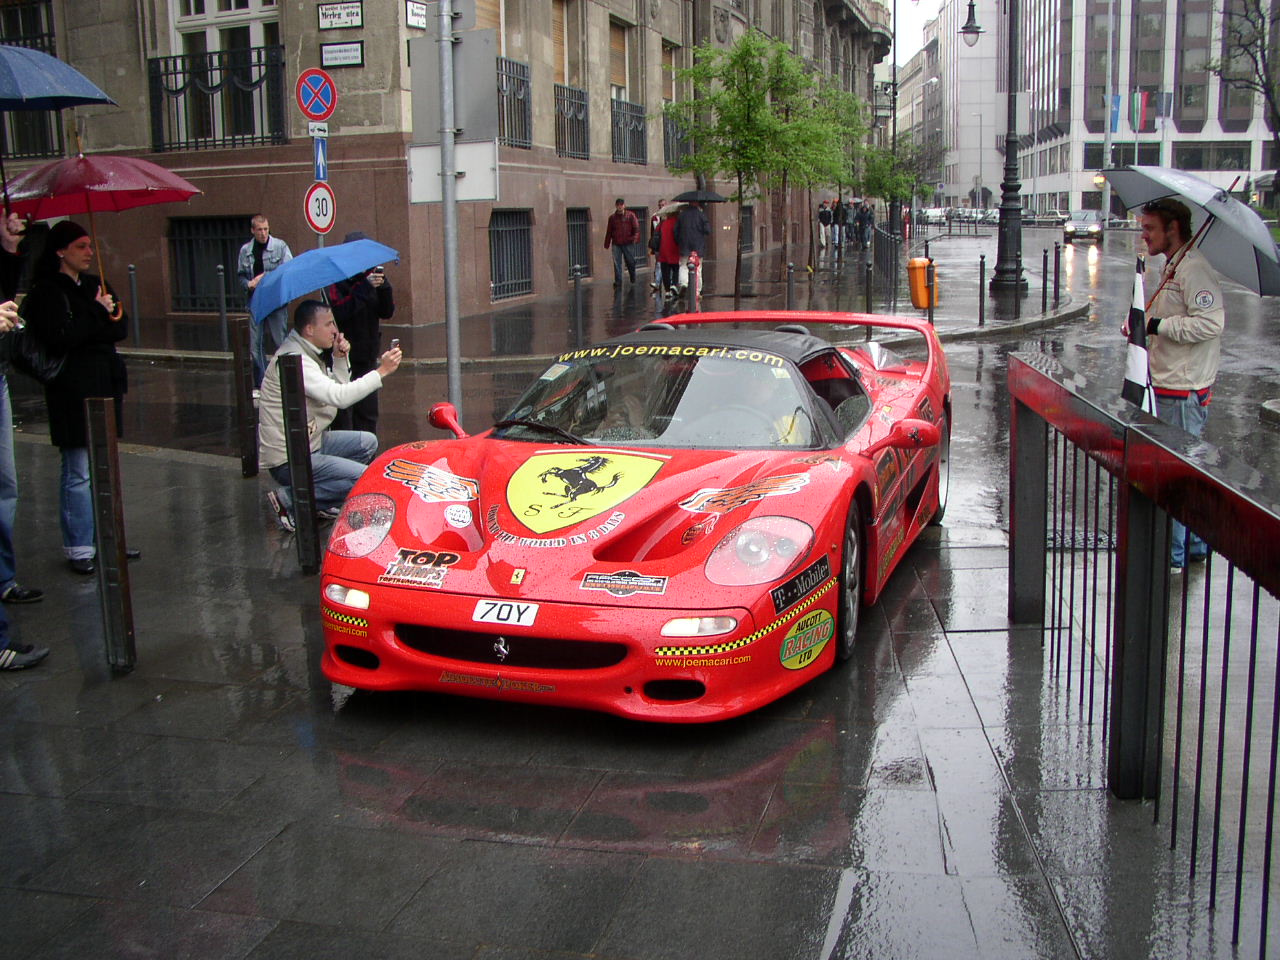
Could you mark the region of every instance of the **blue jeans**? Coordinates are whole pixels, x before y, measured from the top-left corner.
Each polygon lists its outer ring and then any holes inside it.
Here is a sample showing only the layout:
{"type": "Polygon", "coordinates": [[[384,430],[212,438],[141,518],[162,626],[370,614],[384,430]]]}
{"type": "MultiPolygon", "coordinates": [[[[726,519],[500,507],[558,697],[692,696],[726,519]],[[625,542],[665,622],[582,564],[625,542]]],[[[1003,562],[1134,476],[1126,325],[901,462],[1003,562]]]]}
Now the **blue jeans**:
{"type": "Polygon", "coordinates": [[[268,315],[261,324],[250,321],[250,351],[253,364],[255,387],[259,387],[265,373],[267,362],[283,342],[288,332],[288,308],[281,308],[268,315]]]}
{"type": "Polygon", "coordinates": [[[0,374],[0,593],[16,582],[15,553],[13,542],[13,530],[15,521],[18,491],[13,442],[12,413],[11,402],[6,378],[0,374]]]}
{"type": "Polygon", "coordinates": [[[612,252],[614,271],[614,285],[621,285],[623,266],[624,260],[631,282],[635,283],[635,260],[629,246],[614,244],[610,247],[612,252]]]}
{"type": "MultiPolygon", "coordinates": [[[[362,431],[342,431],[328,430],[323,434],[320,452],[312,454],[311,461],[317,510],[323,510],[341,506],[351,489],[377,453],[378,441],[374,434],[362,431]]],[[[271,468],[270,473],[277,482],[290,489],[292,495],[290,470],[287,464],[271,468]]]]}
{"type": "MultiPolygon", "coordinates": [[[[1207,406],[1201,404],[1193,391],[1187,398],[1156,397],[1157,415],[1160,420],[1179,427],[1193,436],[1201,436],[1207,417],[1207,406]]],[[[1187,539],[1185,526],[1174,519],[1171,528],[1171,564],[1184,567],[1187,559],[1187,539]]],[[[1202,538],[1190,533],[1190,556],[1198,558],[1206,555],[1208,548],[1202,538]]]]}
{"type": "Polygon", "coordinates": [[[92,559],[96,554],[94,517],[87,446],[75,448],[61,448],[60,524],[65,555],[70,559],[92,559]]]}

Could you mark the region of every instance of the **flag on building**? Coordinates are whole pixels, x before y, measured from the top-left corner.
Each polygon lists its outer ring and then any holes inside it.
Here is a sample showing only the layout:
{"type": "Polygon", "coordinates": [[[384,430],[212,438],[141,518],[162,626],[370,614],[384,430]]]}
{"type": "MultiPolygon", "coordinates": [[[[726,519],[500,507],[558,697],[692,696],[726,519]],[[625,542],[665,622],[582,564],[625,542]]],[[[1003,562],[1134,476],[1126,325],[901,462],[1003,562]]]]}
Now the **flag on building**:
{"type": "Polygon", "coordinates": [[[1131,95],[1130,116],[1130,125],[1133,132],[1137,133],[1146,130],[1150,97],[1150,91],[1136,91],[1131,95]]]}
{"type": "Polygon", "coordinates": [[[1155,395],[1150,376],[1146,340],[1146,326],[1144,273],[1145,267],[1144,257],[1137,257],[1132,301],[1128,317],[1128,339],[1125,374],[1122,389],[1122,397],[1152,415],[1156,413],[1155,395]]]}
{"type": "Polygon", "coordinates": [[[1119,124],[1121,97],[1119,94],[1112,94],[1111,99],[1109,114],[1110,112],[1110,133],[1118,133],[1119,124]]]}

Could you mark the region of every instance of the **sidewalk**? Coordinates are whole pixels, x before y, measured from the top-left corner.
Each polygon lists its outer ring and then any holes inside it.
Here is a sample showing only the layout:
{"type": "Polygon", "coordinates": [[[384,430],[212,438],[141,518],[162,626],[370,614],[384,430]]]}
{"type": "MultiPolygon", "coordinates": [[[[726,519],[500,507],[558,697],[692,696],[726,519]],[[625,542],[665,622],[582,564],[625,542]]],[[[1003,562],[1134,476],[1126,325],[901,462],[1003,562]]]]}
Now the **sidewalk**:
{"type": "MultiPolygon", "coordinates": [[[[133,674],[112,679],[103,664],[94,581],[67,573],[56,544],[58,459],[31,418],[16,447],[22,487],[17,534],[22,582],[47,590],[43,604],[9,608],[21,638],[54,647],[43,666],[1,676],[0,905],[8,958],[415,958],[486,960],[759,960],[1215,957],[1256,956],[1257,923],[1246,921],[1238,954],[1228,943],[1230,924],[1203,907],[1210,876],[1203,866],[1194,884],[1146,806],[1109,800],[1100,736],[1046,665],[1039,632],[1006,622],[1007,397],[998,349],[960,342],[948,351],[954,386],[953,487],[947,522],[914,548],[866,619],[855,659],[756,714],[708,727],[664,727],[563,710],[417,694],[359,695],[323,680],[316,578],[299,575],[292,540],[274,528],[256,481],[241,479],[238,460],[192,451],[228,444],[232,407],[222,371],[132,364],[123,463],[128,541],[145,555],[131,570],[139,663],[133,674]]],[[[467,320],[500,345],[549,344],[572,334],[554,303],[467,320]]],[[[443,376],[423,363],[398,381],[383,406],[390,433],[416,435],[443,376]]],[[[976,287],[943,268],[945,322],[958,329],[976,287]]],[[[517,374],[470,375],[472,404],[484,416],[517,374]]],[[[633,324],[645,307],[592,313],[593,331],[633,324]]]]}

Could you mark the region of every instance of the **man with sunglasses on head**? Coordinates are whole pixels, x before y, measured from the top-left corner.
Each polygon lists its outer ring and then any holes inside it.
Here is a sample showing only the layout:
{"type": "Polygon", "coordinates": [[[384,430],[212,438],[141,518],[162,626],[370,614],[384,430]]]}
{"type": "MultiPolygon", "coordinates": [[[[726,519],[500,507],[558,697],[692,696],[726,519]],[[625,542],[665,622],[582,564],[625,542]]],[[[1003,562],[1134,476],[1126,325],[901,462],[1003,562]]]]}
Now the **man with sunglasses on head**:
{"type": "MultiPolygon", "coordinates": [[[[1158,417],[1198,437],[1202,433],[1219,364],[1221,338],[1225,321],[1224,300],[1216,272],[1192,241],[1190,208],[1179,201],[1165,198],[1143,205],[1140,220],[1142,238],[1150,255],[1164,255],[1166,259],[1156,292],[1147,307],[1147,349],[1150,374],[1156,397],[1158,417]]],[[[1206,559],[1208,546],[1193,533],[1188,544],[1183,525],[1175,521],[1172,526],[1171,567],[1178,572],[1188,563],[1206,559]]]]}

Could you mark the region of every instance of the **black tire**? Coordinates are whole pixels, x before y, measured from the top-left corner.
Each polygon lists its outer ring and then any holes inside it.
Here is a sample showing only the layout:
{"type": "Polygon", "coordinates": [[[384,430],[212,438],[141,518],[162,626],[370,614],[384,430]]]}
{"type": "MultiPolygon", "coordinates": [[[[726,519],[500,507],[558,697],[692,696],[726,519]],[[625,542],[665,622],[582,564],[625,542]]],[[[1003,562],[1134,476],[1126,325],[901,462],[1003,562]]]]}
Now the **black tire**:
{"type": "Polygon", "coordinates": [[[944,418],[941,428],[941,438],[939,446],[938,479],[939,505],[933,516],[929,521],[929,525],[936,526],[941,524],[946,512],[949,494],[950,452],[951,430],[949,419],[944,418]]]}
{"type": "Polygon", "coordinates": [[[837,651],[837,660],[841,662],[848,660],[853,655],[860,618],[863,590],[863,546],[865,542],[862,526],[861,511],[855,498],[850,503],[842,553],[837,625],[839,632],[837,651]]]}

